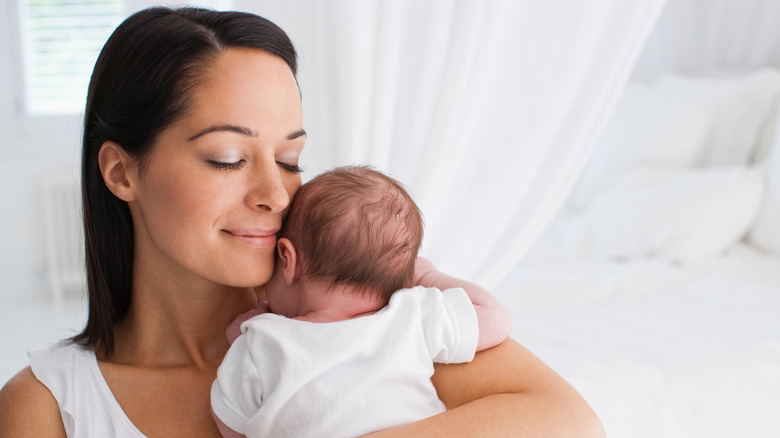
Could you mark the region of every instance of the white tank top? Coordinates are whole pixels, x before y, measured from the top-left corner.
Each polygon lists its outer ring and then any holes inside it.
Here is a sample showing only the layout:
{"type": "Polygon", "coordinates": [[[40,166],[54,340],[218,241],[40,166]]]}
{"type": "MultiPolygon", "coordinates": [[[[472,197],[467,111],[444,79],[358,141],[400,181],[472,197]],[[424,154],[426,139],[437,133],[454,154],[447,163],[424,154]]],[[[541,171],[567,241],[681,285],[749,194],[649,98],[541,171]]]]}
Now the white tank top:
{"type": "Polygon", "coordinates": [[[110,437],[117,438],[146,438],[129,420],[114,397],[100,370],[93,350],[70,343],[62,342],[43,349],[29,352],[32,372],[50,390],[58,404],[68,438],[110,437]]]}

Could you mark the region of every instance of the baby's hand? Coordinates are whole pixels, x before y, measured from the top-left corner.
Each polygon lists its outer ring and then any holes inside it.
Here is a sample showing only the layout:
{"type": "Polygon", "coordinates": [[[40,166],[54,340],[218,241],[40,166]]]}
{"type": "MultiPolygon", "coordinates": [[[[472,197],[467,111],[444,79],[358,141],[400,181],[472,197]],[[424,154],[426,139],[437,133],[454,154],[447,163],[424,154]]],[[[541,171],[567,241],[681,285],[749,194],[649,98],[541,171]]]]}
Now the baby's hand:
{"type": "Polygon", "coordinates": [[[270,308],[267,301],[261,301],[255,308],[239,315],[229,324],[226,330],[226,334],[228,341],[232,344],[241,333],[240,327],[243,322],[248,320],[257,315],[270,312],[270,308]]]}
{"type": "Polygon", "coordinates": [[[437,269],[433,263],[429,260],[425,258],[421,257],[417,257],[415,262],[415,266],[413,284],[415,286],[419,285],[424,286],[431,286],[425,284],[422,280],[425,275],[431,272],[437,272],[437,269]]]}

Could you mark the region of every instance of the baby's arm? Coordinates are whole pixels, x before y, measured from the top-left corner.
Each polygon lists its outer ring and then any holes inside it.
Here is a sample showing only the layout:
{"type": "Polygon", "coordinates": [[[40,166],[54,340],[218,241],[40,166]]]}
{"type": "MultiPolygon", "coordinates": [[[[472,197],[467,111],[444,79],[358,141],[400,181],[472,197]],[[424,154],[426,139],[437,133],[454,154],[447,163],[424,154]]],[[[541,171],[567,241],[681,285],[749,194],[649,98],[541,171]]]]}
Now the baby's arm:
{"type": "Polygon", "coordinates": [[[508,313],[498,300],[483,288],[475,284],[448,275],[437,270],[432,262],[418,256],[415,267],[415,285],[427,287],[434,287],[442,290],[459,287],[465,290],[475,309],[477,317],[479,333],[477,347],[477,351],[485,350],[499,344],[509,336],[511,329],[511,319],[508,313]]]}
{"type": "Polygon", "coordinates": [[[240,335],[236,338],[227,352],[217,371],[216,378],[212,384],[210,393],[211,411],[215,422],[223,437],[228,438],[241,437],[246,430],[247,425],[260,409],[263,403],[264,387],[257,371],[274,359],[262,354],[253,354],[254,349],[249,336],[240,335]]]}

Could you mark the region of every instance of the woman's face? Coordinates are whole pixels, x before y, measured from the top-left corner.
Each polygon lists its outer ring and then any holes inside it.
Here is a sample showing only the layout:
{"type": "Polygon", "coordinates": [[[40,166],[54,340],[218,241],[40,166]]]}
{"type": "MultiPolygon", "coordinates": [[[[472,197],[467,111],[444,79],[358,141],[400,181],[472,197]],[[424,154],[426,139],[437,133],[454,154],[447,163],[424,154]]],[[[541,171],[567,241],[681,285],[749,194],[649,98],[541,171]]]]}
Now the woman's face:
{"type": "Polygon", "coordinates": [[[129,203],[134,221],[136,249],[136,263],[151,269],[159,276],[172,279],[201,278],[218,284],[243,287],[257,286],[266,282],[273,271],[276,236],[293,195],[301,184],[299,158],[307,136],[303,130],[301,100],[295,78],[284,60],[259,50],[229,48],[215,60],[193,92],[191,103],[185,116],[162,131],[138,172],[135,199],[129,203]]]}

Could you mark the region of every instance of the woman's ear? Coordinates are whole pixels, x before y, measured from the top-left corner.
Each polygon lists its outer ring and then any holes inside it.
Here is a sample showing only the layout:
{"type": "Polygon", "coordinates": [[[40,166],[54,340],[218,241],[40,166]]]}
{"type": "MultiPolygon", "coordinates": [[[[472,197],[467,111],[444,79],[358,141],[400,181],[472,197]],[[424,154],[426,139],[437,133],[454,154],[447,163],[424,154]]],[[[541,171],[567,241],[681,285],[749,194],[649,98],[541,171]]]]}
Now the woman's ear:
{"type": "Polygon", "coordinates": [[[133,182],[136,181],[136,176],[137,166],[120,145],[112,141],[105,141],[101,146],[98,156],[98,163],[104,181],[109,190],[117,197],[127,202],[135,200],[134,186],[133,182]]]}
{"type": "Polygon", "coordinates": [[[296,273],[298,261],[296,251],[291,241],[286,238],[280,238],[277,242],[277,253],[280,264],[280,268],[282,269],[282,276],[285,282],[288,286],[292,285],[296,279],[296,273]]]}

